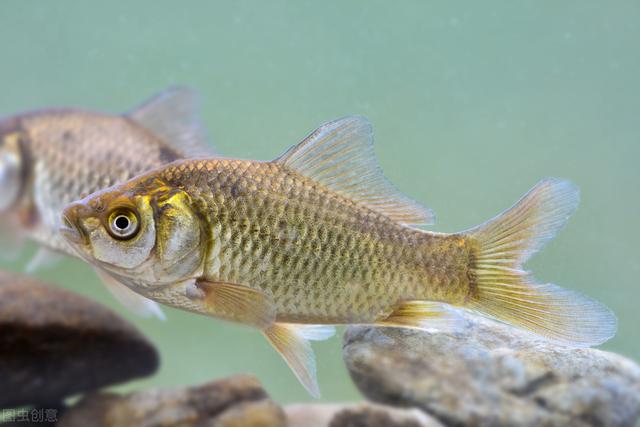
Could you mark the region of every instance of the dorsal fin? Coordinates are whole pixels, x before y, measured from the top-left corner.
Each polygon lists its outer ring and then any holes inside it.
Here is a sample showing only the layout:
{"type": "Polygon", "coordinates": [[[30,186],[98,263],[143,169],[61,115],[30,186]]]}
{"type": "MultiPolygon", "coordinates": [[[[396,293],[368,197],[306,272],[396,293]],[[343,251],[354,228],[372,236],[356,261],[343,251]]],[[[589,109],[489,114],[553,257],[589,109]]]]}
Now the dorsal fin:
{"type": "Polygon", "coordinates": [[[213,151],[209,144],[205,129],[201,120],[199,96],[193,91],[184,87],[172,87],[158,94],[145,102],[140,106],[128,112],[126,116],[154,134],[185,157],[191,158],[212,156],[213,151]]]}
{"type": "Polygon", "coordinates": [[[399,192],[384,176],[375,156],[373,145],[373,135],[371,123],[364,117],[353,116],[343,118],[324,124],[297,145],[293,147],[275,161],[301,174],[352,200],[384,215],[397,222],[407,225],[419,225],[434,224],[434,213],[399,192]]]}

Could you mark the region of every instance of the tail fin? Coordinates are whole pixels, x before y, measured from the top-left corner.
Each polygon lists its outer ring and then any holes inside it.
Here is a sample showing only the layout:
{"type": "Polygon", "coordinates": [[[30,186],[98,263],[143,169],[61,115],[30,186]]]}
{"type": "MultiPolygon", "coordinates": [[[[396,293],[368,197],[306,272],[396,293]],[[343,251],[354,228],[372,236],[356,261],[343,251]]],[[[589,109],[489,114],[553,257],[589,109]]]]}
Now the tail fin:
{"type": "Polygon", "coordinates": [[[470,301],[468,307],[563,344],[579,347],[601,344],[614,336],[617,326],[616,317],[607,307],[587,297],[551,284],[537,283],[527,272],[522,270],[522,265],[562,228],[577,206],[579,199],[579,193],[576,187],[568,181],[557,179],[548,179],[540,182],[509,210],[480,226],[465,232],[477,245],[472,268],[473,282],[476,286],[476,297],[470,301]]]}

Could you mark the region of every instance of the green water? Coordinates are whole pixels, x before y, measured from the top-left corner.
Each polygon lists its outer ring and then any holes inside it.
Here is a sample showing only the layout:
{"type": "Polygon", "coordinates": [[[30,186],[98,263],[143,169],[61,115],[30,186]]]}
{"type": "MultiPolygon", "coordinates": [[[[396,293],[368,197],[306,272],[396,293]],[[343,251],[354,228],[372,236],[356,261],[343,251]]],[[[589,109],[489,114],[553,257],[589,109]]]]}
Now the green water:
{"type": "MultiPolygon", "coordinates": [[[[404,191],[434,209],[438,215],[437,231],[455,231],[476,225],[506,208],[543,177],[560,176],[573,180],[582,190],[582,205],[565,230],[528,265],[539,277],[588,294],[608,304],[619,315],[619,334],[603,347],[640,360],[639,298],[640,187],[640,4],[636,0],[608,2],[570,1],[501,1],[467,2],[389,1],[95,2],[3,0],[0,4],[0,116],[46,106],[73,105],[114,112],[123,111],[166,86],[183,83],[197,89],[204,98],[204,117],[218,151],[224,155],[271,160],[324,121],[348,114],[364,114],[373,121],[376,133],[376,149],[386,174],[404,191]]],[[[70,259],[38,275],[100,301],[130,319],[158,345],[164,362],[156,377],[123,387],[132,388],[196,383],[238,372],[256,373],[272,395],[283,402],[309,399],[280,359],[256,331],[167,308],[168,321],[141,320],[123,311],[100,285],[88,267],[70,259]]],[[[340,401],[360,398],[343,367],[339,339],[316,345],[321,385],[325,400],[340,401]]],[[[21,271],[28,254],[20,262],[2,266],[21,271]]]]}

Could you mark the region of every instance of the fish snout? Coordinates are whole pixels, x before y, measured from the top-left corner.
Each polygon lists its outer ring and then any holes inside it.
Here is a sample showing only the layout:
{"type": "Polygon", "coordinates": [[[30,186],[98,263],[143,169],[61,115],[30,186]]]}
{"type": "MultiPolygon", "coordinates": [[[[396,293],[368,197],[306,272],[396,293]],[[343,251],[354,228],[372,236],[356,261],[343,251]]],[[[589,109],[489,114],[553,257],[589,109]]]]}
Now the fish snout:
{"type": "Polygon", "coordinates": [[[77,244],[84,244],[88,243],[88,240],[86,231],[82,225],[81,219],[91,212],[83,203],[76,202],[64,209],[62,217],[62,225],[59,230],[64,237],[71,242],[77,244]]]}

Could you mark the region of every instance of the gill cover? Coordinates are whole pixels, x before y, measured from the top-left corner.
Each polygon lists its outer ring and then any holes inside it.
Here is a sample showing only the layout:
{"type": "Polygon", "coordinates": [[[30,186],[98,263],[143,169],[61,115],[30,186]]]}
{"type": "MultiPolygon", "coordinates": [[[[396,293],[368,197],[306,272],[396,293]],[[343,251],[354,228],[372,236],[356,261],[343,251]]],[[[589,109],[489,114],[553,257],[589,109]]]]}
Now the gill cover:
{"type": "Polygon", "coordinates": [[[205,245],[201,245],[202,232],[200,220],[192,208],[191,200],[188,194],[181,190],[172,190],[157,197],[155,201],[156,235],[156,256],[158,263],[155,269],[156,277],[167,279],[179,279],[184,277],[195,270],[200,264],[205,245]]]}

